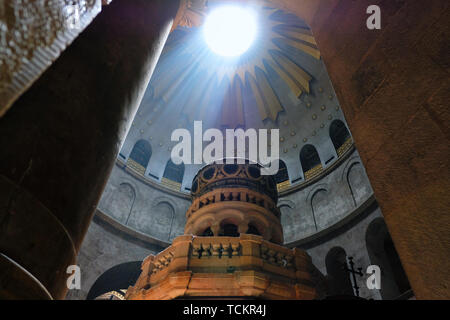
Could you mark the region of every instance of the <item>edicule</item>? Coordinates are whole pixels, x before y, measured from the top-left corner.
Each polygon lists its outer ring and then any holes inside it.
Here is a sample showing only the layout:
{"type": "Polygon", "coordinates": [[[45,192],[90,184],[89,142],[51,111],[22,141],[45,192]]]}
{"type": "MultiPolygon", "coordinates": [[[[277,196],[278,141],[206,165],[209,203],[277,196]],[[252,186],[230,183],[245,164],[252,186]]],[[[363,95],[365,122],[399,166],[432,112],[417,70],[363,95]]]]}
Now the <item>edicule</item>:
{"type": "Polygon", "coordinates": [[[271,299],[314,299],[322,297],[325,282],[322,274],[314,267],[308,254],[300,249],[290,249],[282,246],[283,237],[279,211],[276,205],[278,197],[274,177],[260,175],[261,166],[248,162],[244,164],[222,164],[214,163],[206,166],[198,172],[194,179],[191,193],[192,203],[186,214],[185,235],[177,237],[170,246],[157,255],[150,255],[142,263],[142,272],[134,287],[128,289],[126,299],[137,299],[152,300],[181,298],[186,299],[239,297],[271,299]]]}

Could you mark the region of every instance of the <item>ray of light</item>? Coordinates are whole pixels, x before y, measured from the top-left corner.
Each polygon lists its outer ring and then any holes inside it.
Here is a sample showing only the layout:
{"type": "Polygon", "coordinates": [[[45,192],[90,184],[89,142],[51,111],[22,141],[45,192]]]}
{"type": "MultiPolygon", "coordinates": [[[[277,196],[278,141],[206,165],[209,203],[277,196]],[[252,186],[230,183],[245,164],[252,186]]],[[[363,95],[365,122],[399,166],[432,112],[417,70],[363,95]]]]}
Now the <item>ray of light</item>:
{"type": "Polygon", "coordinates": [[[273,41],[281,50],[280,44],[289,46],[300,50],[310,55],[318,60],[320,59],[321,55],[320,56],[320,51],[316,48],[311,46],[306,42],[298,40],[298,41],[287,38],[274,38],[273,41]]]}
{"type": "Polygon", "coordinates": [[[178,108],[181,116],[185,116],[191,120],[208,115],[208,105],[220,98],[220,102],[209,108],[216,108],[222,116],[220,122],[223,127],[235,128],[240,126],[245,127],[244,106],[244,89],[252,92],[262,121],[269,119],[275,122],[279,113],[284,110],[282,105],[269,79],[269,69],[274,71],[287,85],[298,99],[304,93],[309,93],[312,76],[305,71],[300,64],[287,55],[283,53],[287,46],[303,52],[320,61],[320,54],[313,36],[311,32],[304,23],[289,19],[285,20],[281,19],[285,13],[277,9],[258,5],[257,10],[262,23],[261,31],[252,48],[239,57],[227,58],[217,56],[206,45],[200,28],[181,28],[174,31],[175,35],[170,40],[164,49],[162,57],[150,84],[156,98],[162,98],[167,105],[171,98],[177,97],[177,101],[183,105],[178,108]],[[187,99],[179,99],[180,92],[189,94],[187,99]]]}
{"type": "Polygon", "coordinates": [[[235,75],[233,83],[228,84],[228,88],[224,97],[222,108],[222,126],[229,128],[245,127],[244,116],[244,106],[242,94],[242,82],[239,76],[235,75]]]}
{"type": "Polygon", "coordinates": [[[312,78],[309,74],[300,67],[286,56],[278,51],[271,51],[271,54],[275,61],[286,74],[302,88],[305,92],[309,93],[310,89],[309,84],[312,78]]]}

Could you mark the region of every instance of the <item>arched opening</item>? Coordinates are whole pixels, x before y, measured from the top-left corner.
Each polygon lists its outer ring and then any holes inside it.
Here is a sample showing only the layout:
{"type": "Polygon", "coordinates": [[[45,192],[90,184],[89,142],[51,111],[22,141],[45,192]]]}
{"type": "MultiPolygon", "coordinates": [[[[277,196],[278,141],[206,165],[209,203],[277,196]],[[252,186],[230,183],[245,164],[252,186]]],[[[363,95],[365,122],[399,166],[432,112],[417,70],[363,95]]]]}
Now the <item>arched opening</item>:
{"type": "Polygon", "coordinates": [[[172,189],[179,191],[181,187],[181,182],[182,184],[185,168],[184,163],[182,163],[178,165],[174,164],[171,159],[167,162],[166,167],[161,182],[166,186],[172,189]]]}
{"type": "Polygon", "coordinates": [[[350,145],[351,141],[351,137],[349,132],[347,128],[344,123],[340,120],[335,120],[330,124],[329,134],[337,154],[340,156],[347,150],[350,145]]]}
{"type": "Polygon", "coordinates": [[[276,173],[274,177],[277,185],[277,188],[278,192],[282,191],[290,186],[290,181],[288,172],[286,164],[281,160],[279,160],[279,169],[277,173],[276,173]]]}
{"type": "Polygon", "coordinates": [[[208,227],[208,228],[204,230],[202,234],[199,236],[208,237],[213,237],[214,235],[210,227],[208,227]]]}
{"type": "Polygon", "coordinates": [[[152,151],[150,143],[144,140],[140,140],[135,143],[128,160],[127,165],[142,174],[145,174],[146,167],[148,166],[149,161],[152,154],[152,151]]]}
{"type": "Polygon", "coordinates": [[[347,264],[347,257],[346,253],[344,249],[340,247],[333,247],[328,253],[325,260],[326,267],[329,284],[329,296],[353,296],[354,294],[350,277],[348,273],[345,269],[345,267],[347,264]]]}
{"type": "Polygon", "coordinates": [[[248,228],[246,233],[249,234],[257,235],[261,235],[259,231],[253,224],[250,224],[249,223],[248,228]]]}
{"type": "Polygon", "coordinates": [[[408,295],[412,295],[411,287],[404,271],[400,260],[385,223],[382,218],[377,218],[371,222],[366,232],[366,245],[371,263],[380,267],[381,273],[381,288],[380,293],[383,299],[396,299],[402,296],[408,295]]]}
{"type": "Polygon", "coordinates": [[[301,150],[300,155],[300,160],[304,175],[306,181],[307,180],[313,177],[319,173],[322,169],[321,161],[317,151],[315,147],[307,143],[301,150]]]}
{"type": "Polygon", "coordinates": [[[231,224],[229,223],[223,225],[221,232],[219,235],[219,236],[238,237],[239,237],[240,233],[239,234],[238,228],[235,224],[231,224]]]}
{"type": "Polygon", "coordinates": [[[124,300],[124,297],[129,286],[134,285],[138,278],[141,272],[141,261],[134,261],[117,265],[104,272],[95,282],[89,291],[86,300],[124,300]]]}

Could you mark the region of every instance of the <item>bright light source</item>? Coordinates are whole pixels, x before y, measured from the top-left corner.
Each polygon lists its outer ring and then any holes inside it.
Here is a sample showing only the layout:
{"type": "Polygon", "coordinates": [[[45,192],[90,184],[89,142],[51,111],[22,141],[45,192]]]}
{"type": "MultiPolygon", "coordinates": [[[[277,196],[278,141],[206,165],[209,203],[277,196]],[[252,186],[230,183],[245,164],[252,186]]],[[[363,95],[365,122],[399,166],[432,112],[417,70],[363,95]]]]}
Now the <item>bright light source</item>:
{"type": "Polygon", "coordinates": [[[256,15],[252,10],[241,7],[233,6],[223,6],[225,7],[220,7],[211,12],[206,19],[204,26],[204,34],[206,42],[212,51],[219,55],[230,57],[237,56],[242,54],[249,49],[256,35],[257,30],[256,15]]]}

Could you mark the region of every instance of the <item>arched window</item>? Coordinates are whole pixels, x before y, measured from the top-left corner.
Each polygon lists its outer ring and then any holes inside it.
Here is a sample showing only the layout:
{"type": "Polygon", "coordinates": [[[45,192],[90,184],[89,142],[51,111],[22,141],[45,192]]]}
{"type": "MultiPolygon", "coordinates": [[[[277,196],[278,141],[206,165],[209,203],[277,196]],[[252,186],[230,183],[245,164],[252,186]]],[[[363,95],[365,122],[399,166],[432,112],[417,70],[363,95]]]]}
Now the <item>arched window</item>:
{"type": "Polygon", "coordinates": [[[383,299],[395,299],[403,296],[412,295],[411,287],[404,271],[400,260],[391,238],[388,232],[386,224],[382,218],[377,218],[371,222],[366,231],[366,244],[370,260],[373,265],[379,265],[381,272],[381,282],[382,284],[380,292],[383,299]]]}
{"type": "Polygon", "coordinates": [[[140,173],[144,174],[149,161],[152,154],[152,150],[149,142],[142,140],[138,140],[135,144],[128,160],[127,165],[131,167],[140,173]]]}
{"type": "Polygon", "coordinates": [[[328,253],[325,260],[327,275],[329,282],[329,296],[353,296],[354,294],[349,274],[344,268],[347,264],[347,257],[346,253],[344,249],[340,247],[333,247],[328,253]]]}
{"type": "Polygon", "coordinates": [[[288,173],[286,165],[282,160],[279,160],[279,169],[277,173],[276,173],[274,177],[277,185],[277,189],[279,192],[285,189],[290,186],[290,182],[288,173]]]}
{"type": "Polygon", "coordinates": [[[348,149],[349,145],[348,141],[350,141],[350,134],[347,128],[343,122],[339,120],[335,120],[330,124],[329,134],[338,156],[340,156],[348,149]]]}
{"type": "Polygon", "coordinates": [[[177,165],[172,162],[170,159],[167,163],[163,176],[162,181],[163,184],[172,189],[179,191],[181,187],[181,184],[183,180],[184,172],[185,168],[184,163],[177,165]]]}
{"type": "Polygon", "coordinates": [[[311,178],[323,169],[322,168],[320,158],[315,147],[307,143],[301,150],[300,155],[300,160],[304,175],[306,180],[311,178]]]}

